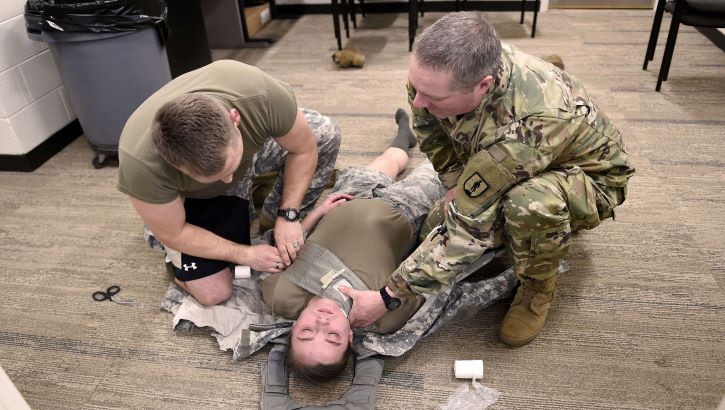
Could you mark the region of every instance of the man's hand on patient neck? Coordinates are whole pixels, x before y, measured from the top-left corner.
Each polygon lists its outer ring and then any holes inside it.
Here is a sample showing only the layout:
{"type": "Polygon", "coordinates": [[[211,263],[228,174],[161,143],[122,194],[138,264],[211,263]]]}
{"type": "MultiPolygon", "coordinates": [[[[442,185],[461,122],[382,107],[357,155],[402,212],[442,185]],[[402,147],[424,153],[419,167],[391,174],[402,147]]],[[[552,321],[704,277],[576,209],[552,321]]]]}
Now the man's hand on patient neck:
{"type": "MultiPolygon", "coordinates": [[[[348,318],[352,327],[358,328],[362,328],[370,326],[383,316],[387,311],[383,299],[378,291],[361,291],[346,287],[339,287],[340,292],[349,297],[353,300],[352,308],[349,314],[348,318]]],[[[391,296],[395,297],[394,292],[388,291],[391,296]]]]}

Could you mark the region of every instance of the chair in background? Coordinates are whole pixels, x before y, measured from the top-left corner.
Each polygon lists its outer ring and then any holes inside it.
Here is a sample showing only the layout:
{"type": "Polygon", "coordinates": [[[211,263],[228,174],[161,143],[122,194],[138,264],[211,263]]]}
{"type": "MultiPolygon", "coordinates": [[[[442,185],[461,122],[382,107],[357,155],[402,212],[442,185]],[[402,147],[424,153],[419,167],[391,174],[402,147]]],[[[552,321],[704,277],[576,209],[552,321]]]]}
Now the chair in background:
{"type": "MultiPolygon", "coordinates": [[[[355,0],[331,0],[331,7],[333,22],[334,32],[336,39],[338,50],[342,50],[342,41],[340,21],[341,16],[345,32],[346,38],[350,38],[349,29],[350,20],[352,22],[353,28],[357,28],[356,17],[356,9],[355,0]]],[[[362,17],[366,17],[365,6],[364,0],[360,0],[360,9],[362,17]]],[[[411,31],[411,27],[417,27],[417,17],[413,26],[413,16],[409,14],[409,32],[411,31]]],[[[413,8],[413,4],[423,0],[408,0],[411,6],[410,10],[417,10],[417,8],[413,8]]],[[[415,31],[414,30],[412,35],[414,36],[415,31]]]]}
{"type": "MultiPolygon", "coordinates": [[[[535,4],[534,9],[534,14],[532,24],[531,34],[531,38],[535,38],[537,18],[540,7],[540,0],[535,0],[534,3],[535,4]]],[[[526,8],[526,0],[521,0],[521,9],[520,24],[524,23],[525,12],[526,8]]]]}
{"type": "MultiPolygon", "coordinates": [[[[412,48],[417,30],[418,24],[418,10],[420,10],[420,16],[424,17],[424,0],[409,0],[409,51],[412,51],[412,48]]],[[[540,9],[541,0],[534,0],[534,4],[533,9],[534,13],[532,25],[531,38],[535,37],[538,12],[540,9]]],[[[466,0],[455,0],[455,11],[467,10],[468,9],[466,0]]],[[[521,11],[520,24],[524,24],[524,19],[526,8],[526,0],[521,0],[521,11]]],[[[504,9],[499,9],[499,11],[504,11],[504,9]]]]}
{"type": "Polygon", "coordinates": [[[643,70],[647,70],[648,62],[653,60],[655,50],[662,19],[665,11],[672,13],[672,19],[655,90],[659,92],[663,81],[667,81],[671,61],[680,24],[699,27],[721,28],[725,26],[725,0],[658,0],[650,37],[643,65],[643,70]]]}
{"type": "MultiPolygon", "coordinates": [[[[465,4],[467,0],[455,0],[454,11],[456,12],[461,11],[461,7],[460,4],[463,3],[465,9],[465,4]]],[[[424,0],[418,0],[418,7],[420,10],[420,16],[424,18],[424,0]]]]}
{"type": "MultiPolygon", "coordinates": [[[[533,19],[531,37],[533,38],[535,37],[537,17],[540,6],[540,0],[535,0],[534,16],[533,19]]],[[[466,9],[466,4],[467,0],[455,0],[454,11],[460,11],[466,9]],[[464,5],[461,8],[461,2],[464,5]]],[[[521,0],[521,9],[520,24],[523,24],[524,22],[526,7],[526,0],[521,0]]],[[[424,15],[424,0],[418,0],[418,7],[420,10],[420,16],[423,17],[424,15]]],[[[360,0],[362,4],[363,1],[364,0],[360,0]]]]}
{"type": "MultiPolygon", "coordinates": [[[[341,30],[339,18],[342,17],[346,37],[349,38],[349,22],[351,17],[353,28],[357,28],[356,21],[356,13],[355,0],[331,0],[331,8],[333,20],[333,24],[338,50],[342,50],[342,45],[341,30]]],[[[408,14],[409,51],[411,52],[418,26],[418,12],[422,18],[424,14],[424,0],[408,0],[408,14]]],[[[532,39],[535,37],[538,12],[540,10],[541,0],[533,0],[533,5],[528,8],[534,12],[531,35],[532,39]]],[[[511,11],[511,8],[501,7],[500,3],[514,3],[512,2],[499,2],[493,1],[491,10],[480,10],[483,11],[511,11]]],[[[455,11],[464,10],[468,9],[466,0],[455,0],[455,11]]],[[[521,0],[521,13],[520,24],[524,24],[524,17],[527,7],[526,0],[521,0]]],[[[363,17],[366,17],[364,0],[360,0],[360,10],[363,17]]],[[[725,1],[725,0],[711,0],[714,1],[725,1]]]]}

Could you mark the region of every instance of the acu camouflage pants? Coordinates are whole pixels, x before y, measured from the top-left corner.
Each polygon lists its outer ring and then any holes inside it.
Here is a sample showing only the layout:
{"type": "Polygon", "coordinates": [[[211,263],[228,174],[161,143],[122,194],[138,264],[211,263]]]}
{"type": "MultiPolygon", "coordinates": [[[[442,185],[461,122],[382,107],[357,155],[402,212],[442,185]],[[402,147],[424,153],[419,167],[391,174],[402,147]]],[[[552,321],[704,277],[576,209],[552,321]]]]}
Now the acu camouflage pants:
{"type": "Polygon", "coordinates": [[[413,232],[418,232],[434,202],[444,196],[445,190],[430,162],[425,161],[414,169],[403,179],[399,181],[394,181],[388,176],[379,171],[365,167],[352,167],[343,169],[338,173],[335,185],[332,189],[332,193],[342,192],[360,198],[379,198],[401,213],[411,225],[413,232]]]}
{"type": "MultiPolygon", "coordinates": [[[[227,193],[249,200],[250,204],[250,221],[255,215],[252,190],[253,186],[269,182],[270,188],[259,190],[264,192],[264,196],[261,200],[262,204],[261,217],[269,221],[275,221],[278,207],[281,201],[284,182],[285,163],[288,153],[278,144],[273,139],[269,139],[254,156],[252,164],[245,177],[241,179],[237,186],[227,193]]],[[[338,154],[341,140],[341,133],[339,127],[329,117],[325,116],[314,110],[302,109],[305,119],[310,126],[317,142],[318,158],[317,167],[301,205],[301,219],[305,216],[314,206],[330,180],[338,154]]]]}

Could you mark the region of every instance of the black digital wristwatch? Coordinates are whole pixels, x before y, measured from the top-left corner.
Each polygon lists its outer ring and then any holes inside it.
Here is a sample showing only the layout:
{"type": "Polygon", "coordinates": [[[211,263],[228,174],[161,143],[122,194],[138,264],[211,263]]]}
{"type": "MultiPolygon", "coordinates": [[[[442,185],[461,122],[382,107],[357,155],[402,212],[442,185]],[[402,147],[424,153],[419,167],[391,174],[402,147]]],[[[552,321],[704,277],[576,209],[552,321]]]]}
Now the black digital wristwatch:
{"type": "Polygon", "coordinates": [[[394,310],[398,308],[401,304],[401,300],[399,298],[390,296],[386,290],[386,287],[382,287],[379,292],[384,302],[386,309],[390,310],[394,310]]]}
{"type": "Polygon", "coordinates": [[[293,222],[298,221],[300,217],[300,211],[299,209],[291,208],[287,208],[283,209],[279,209],[277,213],[278,216],[283,218],[288,221],[293,222]]]}

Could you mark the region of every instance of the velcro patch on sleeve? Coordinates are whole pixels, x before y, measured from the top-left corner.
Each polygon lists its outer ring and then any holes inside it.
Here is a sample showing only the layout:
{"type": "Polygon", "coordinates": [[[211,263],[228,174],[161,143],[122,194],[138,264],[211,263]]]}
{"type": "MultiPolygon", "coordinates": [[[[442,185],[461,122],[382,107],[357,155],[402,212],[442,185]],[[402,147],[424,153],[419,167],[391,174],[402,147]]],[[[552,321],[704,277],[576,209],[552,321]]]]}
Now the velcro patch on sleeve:
{"type": "Polygon", "coordinates": [[[486,209],[489,205],[507,190],[516,182],[516,178],[501,164],[493,157],[489,151],[484,150],[472,157],[466,165],[459,179],[455,200],[456,209],[464,215],[474,216],[486,209]]]}
{"type": "Polygon", "coordinates": [[[474,172],[463,184],[463,189],[465,193],[468,197],[473,198],[477,197],[484,193],[489,187],[485,180],[478,172],[474,172]]]}

